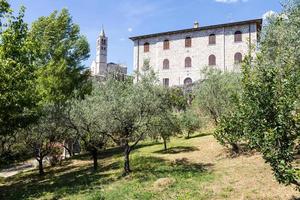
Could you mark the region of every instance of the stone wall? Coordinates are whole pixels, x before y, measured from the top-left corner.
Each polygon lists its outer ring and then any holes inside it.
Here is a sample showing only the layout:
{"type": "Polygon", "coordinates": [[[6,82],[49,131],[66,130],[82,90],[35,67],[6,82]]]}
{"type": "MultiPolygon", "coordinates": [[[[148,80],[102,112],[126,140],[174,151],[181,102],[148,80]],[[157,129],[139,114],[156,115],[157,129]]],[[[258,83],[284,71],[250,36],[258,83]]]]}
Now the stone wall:
{"type": "Polygon", "coordinates": [[[208,65],[208,59],[209,55],[214,54],[216,57],[216,67],[222,70],[239,70],[239,66],[234,63],[234,54],[240,52],[244,57],[249,51],[249,42],[251,37],[251,45],[257,45],[257,27],[256,23],[249,24],[205,30],[193,31],[186,33],[178,33],[167,35],[135,40],[134,43],[134,70],[141,70],[145,59],[150,61],[150,66],[158,73],[161,84],[164,78],[169,78],[170,86],[183,84],[185,78],[190,77],[194,81],[202,79],[201,70],[208,65]],[[237,30],[242,32],[242,42],[234,42],[234,34],[237,30]],[[212,33],[216,35],[216,45],[208,45],[209,35],[212,33]],[[192,61],[192,68],[185,68],[184,62],[186,57],[191,57],[192,61]],[[189,36],[192,38],[192,47],[188,48],[185,47],[185,38],[189,36]],[[170,47],[167,51],[163,49],[163,42],[167,39],[169,40],[170,47]],[[169,59],[169,69],[163,69],[163,59],[169,59]],[[150,52],[144,52],[144,48],[143,46],[146,41],[150,44],[150,52]]]}

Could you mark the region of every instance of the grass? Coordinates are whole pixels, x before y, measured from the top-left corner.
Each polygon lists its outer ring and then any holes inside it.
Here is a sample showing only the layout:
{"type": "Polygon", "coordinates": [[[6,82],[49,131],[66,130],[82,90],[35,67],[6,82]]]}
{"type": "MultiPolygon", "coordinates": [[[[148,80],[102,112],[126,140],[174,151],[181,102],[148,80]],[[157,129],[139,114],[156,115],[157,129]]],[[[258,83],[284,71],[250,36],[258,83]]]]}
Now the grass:
{"type": "Polygon", "coordinates": [[[99,157],[99,171],[92,172],[92,163],[89,156],[85,155],[76,156],[72,159],[66,161],[63,166],[52,168],[46,168],[46,176],[42,178],[38,176],[36,170],[21,173],[6,179],[0,179],[0,199],[64,199],[113,200],[118,199],[127,200],[168,199],[173,200],[230,199],[292,199],[297,193],[292,189],[280,185],[274,180],[270,170],[257,155],[240,157],[232,159],[227,156],[223,148],[215,141],[213,137],[206,134],[199,134],[189,139],[179,138],[173,138],[169,144],[167,151],[163,151],[163,144],[159,143],[146,142],[138,145],[131,155],[131,166],[133,173],[126,177],[122,176],[123,157],[122,150],[118,148],[109,149],[99,157]],[[161,180],[167,180],[166,183],[156,184],[161,180]]]}

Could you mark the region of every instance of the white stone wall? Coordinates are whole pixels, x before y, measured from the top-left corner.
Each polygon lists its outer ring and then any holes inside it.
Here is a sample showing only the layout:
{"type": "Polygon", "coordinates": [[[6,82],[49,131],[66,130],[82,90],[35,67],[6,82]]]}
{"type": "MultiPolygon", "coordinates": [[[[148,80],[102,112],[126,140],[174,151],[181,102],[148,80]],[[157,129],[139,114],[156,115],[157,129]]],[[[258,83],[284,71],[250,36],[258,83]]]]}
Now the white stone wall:
{"type": "Polygon", "coordinates": [[[161,84],[164,78],[169,78],[169,82],[170,86],[183,84],[185,78],[190,77],[193,81],[193,82],[203,78],[201,74],[201,70],[208,65],[208,59],[209,55],[214,54],[216,57],[216,67],[222,70],[239,70],[239,67],[234,64],[234,54],[239,51],[244,57],[249,51],[249,39],[251,36],[251,45],[257,45],[257,27],[255,23],[252,24],[205,30],[195,31],[187,33],[174,34],[149,38],[136,40],[134,42],[134,70],[141,70],[145,59],[149,59],[151,67],[158,73],[161,84]],[[208,45],[208,36],[213,33],[216,35],[216,45],[208,45]],[[243,42],[234,42],[234,33],[237,31],[241,31],[243,42]],[[192,68],[185,68],[184,63],[186,57],[191,57],[192,61],[192,68]],[[192,47],[188,48],[185,47],[185,38],[189,36],[192,38],[192,47]],[[163,49],[163,42],[165,39],[169,39],[170,49],[166,50],[163,49]],[[163,59],[169,59],[169,69],[163,69],[163,59]],[[146,41],[150,44],[150,52],[144,52],[144,48],[143,46],[146,41]]]}

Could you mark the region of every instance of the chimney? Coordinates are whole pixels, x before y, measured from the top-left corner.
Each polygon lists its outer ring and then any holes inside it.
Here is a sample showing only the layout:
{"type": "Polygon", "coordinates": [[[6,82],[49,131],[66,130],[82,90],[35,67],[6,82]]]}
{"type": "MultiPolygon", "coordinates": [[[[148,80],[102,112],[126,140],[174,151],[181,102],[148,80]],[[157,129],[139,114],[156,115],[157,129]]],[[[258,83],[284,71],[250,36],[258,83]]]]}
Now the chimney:
{"type": "Polygon", "coordinates": [[[194,24],[194,28],[199,28],[199,24],[198,21],[195,21],[194,24]]]}

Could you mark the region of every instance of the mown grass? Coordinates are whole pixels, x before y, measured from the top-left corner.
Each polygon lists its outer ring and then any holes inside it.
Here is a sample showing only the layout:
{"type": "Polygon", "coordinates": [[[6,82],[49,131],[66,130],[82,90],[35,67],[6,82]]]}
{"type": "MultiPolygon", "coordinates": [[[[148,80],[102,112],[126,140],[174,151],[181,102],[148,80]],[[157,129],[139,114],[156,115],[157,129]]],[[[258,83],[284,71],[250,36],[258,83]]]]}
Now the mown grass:
{"type": "Polygon", "coordinates": [[[216,177],[212,172],[210,164],[192,163],[185,159],[180,159],[172,161],[165,158],[165,156],[178,153],[194,151],[198,149],[193,146],[192,139],[176,138],[170,142],[168,151],[162,151],[163,145],[159,143],[146,142],[141,144],[132,152],[131,159],[132,174],[126,177],[122,177],[122,167],[123,163],[122,150],[118,148],[113,148],[108,150],[101,155],[99,162],[100,168],[98,172],[93,172],[91,168],[91,162],[85,162],[91,158],[85,155],[76,156],[73,160],[66,161],[64,166],[46,169],[47,173],[45,177],[39,177],[36,170],[22,173],[6,179],[4,185],[0,186],[0,199],[89,199],[106,199],[110,200],[120,199],[124,200],[145,199],[198,199],[207,199],[212,196],[212,192],[204,189],[204,184],[213,181],[216,177]],[[160,187],[155,186],[154,183],[161,178],[168,178],[173,180],[172,184],[160,187]],[[74,164],[73,161],[78,163],[83,162],[83,164],[74,164]]]}

